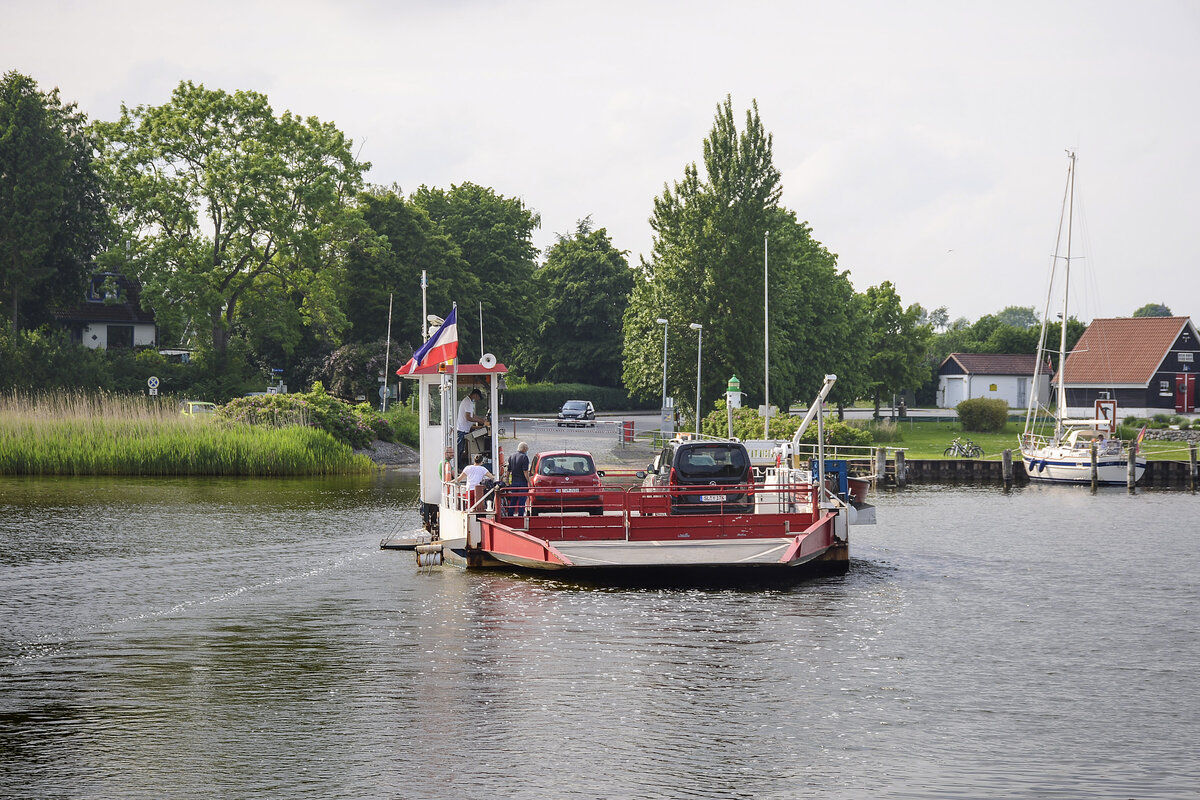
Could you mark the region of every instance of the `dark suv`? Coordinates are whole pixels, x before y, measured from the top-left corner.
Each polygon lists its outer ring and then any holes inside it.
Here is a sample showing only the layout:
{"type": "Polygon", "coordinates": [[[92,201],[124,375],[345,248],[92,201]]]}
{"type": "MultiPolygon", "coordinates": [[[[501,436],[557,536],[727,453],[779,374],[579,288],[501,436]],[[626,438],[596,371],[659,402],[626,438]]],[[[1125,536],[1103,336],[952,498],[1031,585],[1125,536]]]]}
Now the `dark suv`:
{"type": "Polygon", "coordinates": [[[672,494],[670,501],[672,513],[744,513],[752,510],[753,497],[743,489],[752,483],[751,462],[745,446],[739,442],[717,441],[673,441],[666,446],[650,467],[643,486],[674,489],[689,490],[672,494]],[[742,492],[729,492],[725,487],[743,487],[742,492]]]}

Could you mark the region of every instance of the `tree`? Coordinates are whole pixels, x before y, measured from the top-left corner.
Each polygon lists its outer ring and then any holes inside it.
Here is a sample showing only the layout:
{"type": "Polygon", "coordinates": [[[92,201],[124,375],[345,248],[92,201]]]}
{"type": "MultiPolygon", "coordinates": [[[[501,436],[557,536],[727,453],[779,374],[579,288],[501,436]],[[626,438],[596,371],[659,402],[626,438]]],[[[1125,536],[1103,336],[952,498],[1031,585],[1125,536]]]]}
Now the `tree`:
{"type": "Polygon", "coordinates": [[[579,221],[574,236],[557,236],[557,242],[548,249],[546,261],[534,276],[535,294],[540,300],[540,315],[531,320],[532,335],[523,340],[519,361],[528,369],[531,378],[562,383],[574,382],[606,386],[619,386],[622,368],[623,317],[633,285],[633,277],[624,251],[615,249],[604,228],[594,229],[590,217],[579,221]]]}
{"type": "Polygon", "coordinates": [[[650,259],[640,263],[624,325],[624,383],[629,391],[644,398],[656,395],[662,386],[662,327],[656,319],[668,319],[668,392],[690,408],[696,377],[695,336],[688,324],[703,324],[702,396],[712,399],[720,393],[731,375],[737,375],[749,402],[762,401],[757,389],[764,386],[764,248],[769,230],[770,381],[772,402],[782,406],[800,396],[815,394],[825,374],[838,363],[844,338],[852,330],[849,302],[852,293],[846,273],[837,271],[836,258],[811,237],[811,230],[780,204],[781,177],[772,160],[772,137],[765,132],[755,103],[747,112],[744,131],[738,131],[729,97],[717,109],[712,130],[703,143],[704,178],[695,163],[685,166],[683,177],[656,197],[651,224],[655,236],[650,259]]]}
{"type": "Polygon", "coordinates": [[[1149,303],[1139,308],[1133,312],[1133,317],[1169,317],[1173,315],[1170,309],[1164,304],[1153,303],[1149,303]]]}
{"type": "Polygon", "coordinates": [[[346,325],[339,295],[346,246],[364,233],[349,202],[361,185],[363,172],[370,166],[353,158],[351,142],[333,125],[286,112],[277,118],[264,95],[253,92],[228,93],[183,81],[165,106],[123,108],[119,121],[96,126],[103,138],[105,163],[120,193],[124,222],[132,235],[129,268],[143,284],[143,300],[173,325],[203,333],[222,359],[234,334],[255,327],[285,353],[294,351],[304,328],[335,344],[346,325]]]}
{"type": "Polygon", "coordinates": [[[899,296],[890,282],[885,282],[876,287],[869,287],[864,294],[868,324],[868,369],[874,402],[874,417],[878,419],[882,396],[920,387],[928,374],[928,367],[925,361],[926,348],[930,333],[928,326],[920,324],[921,308],[914,304],[904,310],[899,296]]]}
{"type": "MultiPolygon", "coordinates": [[[[444,190],[422,186],[412,195],[411,202],[456,244],[469,272],[478,280],[478,288],[466,284],[453,287],[452,298],[458,302],[459,359],[476,361],[483,353],[474,353],[479,338],[478,316],[481,303],[485,329],[485,349],[502,355],[513,353],[516,342],[529,324],[529,299],[537,252],[532,240],[532,232],[540,226],[540,216],[527,208],[519,198],[506,198],[491,189],[467,182],[444,190]]],[[[429,312],[445,316],[447,309],[429,312]]]]}
{"type": "Polygon", "coordinates": [[[1019,328],[1036,328],[1039,324],[1039,318],[1033,306],[1028,307],[1008,306],[995,315],[997,319],[1001,324],[1019,328]]]}
{"type": "Polygon", "coordinates": [[[360,195],[359,203],[365,222],[376,236],[364,238],[359,246],[352,248],[347,265],[347,314],[352,327],[349,339],[354,342],[380,341],[387,328],[389,294],[393,294],[392,339],[404,345],[403,359],[422,343],[422,301],[419,289],[422,271],[426,272],[428,313],[443,316],[449,312],[453,300],[479,297],[480,280],[470,272],[458,246],[420,207],[405,199],[394,189],[373,188],[360,195]]]}
{"type": "Polygon", "coordinates": [[[62,105],[57,88],[48,94],[40,92],[34,79],[10,70],[0,83],[0,299],[11,312],[12,328],[31,327],[50,321],[53,307],[81,301],[93,258],[103,245],[108,229],[103,188],[93,163],[94,143],[86,128],[86,119],[73,105],[62,105]]]}

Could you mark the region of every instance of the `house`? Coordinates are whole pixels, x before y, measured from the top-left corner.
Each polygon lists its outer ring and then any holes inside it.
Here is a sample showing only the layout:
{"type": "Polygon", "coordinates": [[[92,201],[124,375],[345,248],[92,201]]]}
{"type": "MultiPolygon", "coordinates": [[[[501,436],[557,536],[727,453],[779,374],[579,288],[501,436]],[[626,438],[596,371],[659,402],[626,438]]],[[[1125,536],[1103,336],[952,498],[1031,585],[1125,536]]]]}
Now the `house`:
{"type": "Polygon", "coordinates": [[[1141,317],[1093,320],[1066,359],[1064,370],[1067,412],[1073,416],[1093,417],[1096,400],[1116,400],[1118,416],[1150,417],[1156,414],[1197,414],[1197,366],[1200,342],[1195,325],[1189,317],[1141,317]]]}
{"type": "MultiPolygon", "coordinates": [[[[952,353],[939,365],[937,402],[940,408],[952,408],[962,401],[977,398],[993,398],[1005,400],[1011,408],[1027,408],[1037,356],[1030,354],[994,354],[952,353]]],[[[1036,389],[1036,401],[1043,405],[1048,401],[1051,368],[1048,361],[1039,373],[1036,389]]]]}
{"type": "Polygon", "coordinates": [[[140,308],[140,287],[136,282],[114,272],[94,273],[89,282],[85,301],[78,306],[54,312],[55,319],[69,331],[73,341],[94,349],[112,349],[151,346],[156,344],[156,327],[154,315],[140,308]]]}

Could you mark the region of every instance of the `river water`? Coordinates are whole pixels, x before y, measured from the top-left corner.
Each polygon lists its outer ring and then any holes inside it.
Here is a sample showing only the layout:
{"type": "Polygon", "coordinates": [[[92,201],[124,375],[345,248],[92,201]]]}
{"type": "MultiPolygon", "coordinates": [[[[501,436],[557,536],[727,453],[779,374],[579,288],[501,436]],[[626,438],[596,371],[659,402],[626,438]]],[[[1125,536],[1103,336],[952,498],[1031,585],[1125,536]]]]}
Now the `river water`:
{"type": "Polygon", "coordinates": [[[1200,784],[1199,500],[1190,494],[1034,486],[1013,490],[925,486],[877,496],[879,525],[853,529],[850,573],[772,591],[607,590],[506,573],[417,572],[412,554],[377,550],[378,540],[397,523],[416,525],[412,479],[292,480],[0,480],[0,796],[39,798],[861,798],[1191,798],[1200,784]]]}

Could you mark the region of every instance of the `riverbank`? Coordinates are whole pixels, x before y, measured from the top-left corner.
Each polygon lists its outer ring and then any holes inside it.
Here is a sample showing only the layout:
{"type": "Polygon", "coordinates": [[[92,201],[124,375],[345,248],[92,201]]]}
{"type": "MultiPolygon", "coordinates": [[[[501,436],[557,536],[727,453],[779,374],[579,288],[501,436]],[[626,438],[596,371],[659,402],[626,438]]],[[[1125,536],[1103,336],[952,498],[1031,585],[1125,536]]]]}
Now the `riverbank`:
{"type": "Polygon", "coordinates": [[[400,443],[387,442],[380,440],[374,440],[368,447],[354,450],[354,454],[368,458],[377,465],[389,470],[418,473],[420,465],[419,452],[413,448],[400,443]]]}

